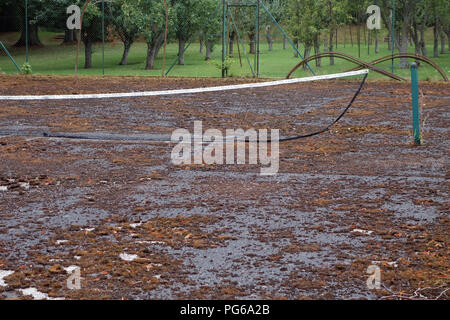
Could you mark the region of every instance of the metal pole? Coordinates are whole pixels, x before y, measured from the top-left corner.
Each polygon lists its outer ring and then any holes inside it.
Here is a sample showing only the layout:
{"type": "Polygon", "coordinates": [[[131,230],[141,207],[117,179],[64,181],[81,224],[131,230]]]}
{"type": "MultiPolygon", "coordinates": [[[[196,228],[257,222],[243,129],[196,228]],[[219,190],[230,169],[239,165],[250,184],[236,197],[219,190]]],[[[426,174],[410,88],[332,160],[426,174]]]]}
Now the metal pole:
{"type": "Polygon", "coordinates": [[[102,0],[102,75],[105,75],[105,11],[104,0],[102,0]]]}
{"type": "Polygon", "coordinates": [[[222,16],[222,78],[225,78],[225,11],[226,1],[224,0],[222,2],[223,9],[222,16]]]}
{"type": "Polygon", "coordinates": [[[232,13],[230,9],[231,8],[228,8],[228,12],[229,14],[237,35],[238,40],[241,44],[245,56],[248,64],[252,73],[253,77],[255,77],[255,73],[253,69],[252,65],[245,48],[245,44],[242,42],[240,32],[237,25],[235,21],[232,13]]]}
{"type": "Polygon", "coordinates": [[[257,41],[257,46],[256,50],[257,50],[256,54],[257,56],[256,73],[256,77],[259,77],[260,61],[260,0],[257,0],[257,41]]]}
{"type": "MultiPolygon", "coordinates": [[[[393,4],[392,19],[392,30],[391,34],[392,38],[392,56],[394,56],[395,52],[395,28],[396,10],[396,0],[393,0],[393,4]]],[[[394,60],[392,57],[392,73],[394,73],[394,60]]]]}
{"type": "Polygon", "coordinates": [[[419,114],[419,107],[418,84],[418,74],[417,65],[415,62],[411,64],[411,74],[412,96],[412,103],[413,125],[413,132],[414,142],[416,145],[420,145],[421,143],[420,129],[419,114]]]}
{"type": "MultiPolygon", "coordinates": [[[[165,75],[165,70],[166,52],[167,43],[168,27],[168,9],[166,0],[163,0],[163,2],[165,10],[165,24],[164,43],[163,53],[162,72],[162,77],[166,76],[165,75]]],[[[183,54],[185,49],[183,47],[183,54]]]]}
{"type": "Polygon", "coordinates": [[[22,71],[13,58],[7,49],[1,41],[0,42],[0,46],[4,51],[10,59],[20,74],[22,71]]]}
{"type": "Polygon", "coordinates": [[[25,0],[25,30],[26,54],[26,63],[30,62],[29,61],[29,49],[28,24],[28,0],[25,0]]]}

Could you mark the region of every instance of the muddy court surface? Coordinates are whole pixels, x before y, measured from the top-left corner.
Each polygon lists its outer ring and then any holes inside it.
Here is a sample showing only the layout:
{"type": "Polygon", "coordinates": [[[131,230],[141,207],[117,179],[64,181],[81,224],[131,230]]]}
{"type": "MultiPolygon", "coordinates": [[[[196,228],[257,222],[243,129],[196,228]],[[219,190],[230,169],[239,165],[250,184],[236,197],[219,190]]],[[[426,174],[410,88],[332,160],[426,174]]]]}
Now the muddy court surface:
{"type": "MultiPolygon", "coordinates": [[[[351,110],[331,131],[316,137],[280,144],[280,172],[274,176],[260,176],[260,165],[172,165],[170,158],[173,144],[141,140],[169,136],[175,128],[185,128],[192,132],[194,120],[202,120],[204,129],[275,128],[284,136],[311,132],[327,125],[342,111],[358,87],[360,79],[317,82],[221,93],[107,100],[0,102],[0,298],[43,298],[88,299],[96,298],[131,299],[253,299],[356,298],[371,299],[408,297],[449,299],[449,273],[449,123],[450,85],[437,83],[421,83],[421,99],[424,146],[412,145],[410,85],[396,82],[368,82],[351,110]],[[381,290],[368,290],[366,270],[372,264],[381,268],[381,290]],[[70,290],[66,285],[71,266],[80,267],[81,290],[70,290]],[[75,139],[44,137],[44,135],[70,136],[75,139]]],[[[244,82],[249,80],[110,78],[69,78],[0,76],[0,95],[104,93],[203,87],[244,82]]]]}

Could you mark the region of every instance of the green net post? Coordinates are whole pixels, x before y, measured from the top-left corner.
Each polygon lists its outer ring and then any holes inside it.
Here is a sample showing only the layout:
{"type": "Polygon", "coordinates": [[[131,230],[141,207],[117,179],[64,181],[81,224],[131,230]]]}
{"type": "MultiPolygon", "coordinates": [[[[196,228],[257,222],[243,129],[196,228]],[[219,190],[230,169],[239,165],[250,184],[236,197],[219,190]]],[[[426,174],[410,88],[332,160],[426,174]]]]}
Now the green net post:
{"type": "Polygon", "coordinates": [[[26,51],[26,63],[30,62],[29,61],[29,43],[28,26],[28,0],[25,0],[25,33],[26,51]]]}
{"type": "MultiPolygon", "coordinates": [[[[392,29],[391,35],[392,39],[391,38],[392,44],[392,57],[394,57],[395,51],[395,28],[396,10],[396,0],[393,0],[393,4],[392,19],[392,25],[391,29],[392,29]]],[[[392,73],[394,73],[394,68],[395,70],[394,63],[394,58],[392,58],[392,63],[391,70],[392,68],[392,73]]]]}
{"type": "Polygon", "coordinates": [[[418,75],[417,64],[412,62],[411,67],[411,74],[412,96],[412,103],[413,125],[413,132],[414,142],[417,146],[421,144],[420,130],[419,113],[419,107],[418,84],[418,75]]]}
{"type": "Polygon", "coordinates": [[[105,5],[104,0],[102,0],[102,74],[104,77],[105,73],[105,5]]]}

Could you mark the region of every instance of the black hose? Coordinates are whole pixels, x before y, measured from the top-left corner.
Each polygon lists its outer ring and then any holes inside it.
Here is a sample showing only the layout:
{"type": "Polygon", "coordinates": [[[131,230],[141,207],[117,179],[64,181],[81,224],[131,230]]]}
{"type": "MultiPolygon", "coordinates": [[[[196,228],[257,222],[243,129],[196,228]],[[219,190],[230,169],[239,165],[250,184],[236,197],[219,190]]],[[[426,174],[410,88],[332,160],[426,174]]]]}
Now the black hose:
{"type": "MultiPolygon", "coordinates": [[[[60,133],[49,133],[45,132],[39,135],[33,134],[28,134],[31,136],[39,136],[49,138],[56,138],[78,140],[98,140],[107,141],[134,142],[172,142],[167,140],[162,136],[156,136],[151,138],[139,137],[140,136],[134,137],[127,135],[91,135],[60,133]]],[[[334,125],[348,112],[359,95],[367,79],[368,75],[366,73],[358,89],[347,106],[333,122],[326,127],[315,132],[303,135],[299,135],[278,139],[278,142],[285,142],[308,138],[327,132],[334,125]]],[[[264,142],[271,143],[273,139],[261,140],[253,140],[245,139],[244,143],[255,142],[264,142]]],[[[5,135],[11,135],[13,134],[3,133],[5,135]]]]}
{"type": "MultiPolygon", "coordinates": [[[[323,133],[329,131],[329,129],[339,121],[348,111],[352,106],[354,102],[359,95],[365,83],[368,76],[368,74],[365,74],[365,75],[360,85],[360,86],[347,106],[339,116],[330,124],[326,127],[322,129],[315,132],[303,135],[300,135],[284,138],[279,139],[279,142],[284,142],[302,139],[312,137],[323,133]]],[[[271,142],[271,140],[267,140],[267,142],[271,142]]]]}

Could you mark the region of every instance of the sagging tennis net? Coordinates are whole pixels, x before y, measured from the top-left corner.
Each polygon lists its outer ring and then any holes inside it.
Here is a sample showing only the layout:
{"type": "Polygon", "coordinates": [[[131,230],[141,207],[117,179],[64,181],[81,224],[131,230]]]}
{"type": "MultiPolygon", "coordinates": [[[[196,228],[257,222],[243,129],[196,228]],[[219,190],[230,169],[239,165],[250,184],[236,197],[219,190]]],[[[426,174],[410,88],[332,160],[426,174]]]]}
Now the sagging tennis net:
{"type": "Polygon", "coordinates": [[[309,82],[323,80],[330,80],[344,78],[361,75],[367,75],[369,72],[368,68],[363,70],[341,73],[299,78],[273,81],[256,83],[252,83],[233,85],[198,88],[155,91],[132,92],[124,93],[85,94],[65,95],[36,95],[0,96],[0,100],[11,100],[15,101],[34,100],[67,100],[90,99],[126,98],[141,97],[190,94],[227,91],[247,89],[269,87],[306,82],[309,82]]]}
{"type": "MultiPolygon", "coordinates": [[[[0,96],[4,108],[12,107],[20,112],[14,119],[10,129],[3,124],[0,133],[6,135],[27,135],[73,139],[139,141],[170,141],[170,132],[177,128],[189,128],[195,120],[204,121],[205,127],[223,130],[229,128],[243,129],[280,128],[280,142],[309,137],[328,131],[330,127],[340,120],[351,107],[361,91],[368,75],[368,69],[342,73],[264,82],[219,86],[169,90],[114,93],[71,94],[53,95],[0,96]],[[63,115],[55,119],[55,114],[63,115]],[[83,125],[85,118],[88,125],[83,125]],[[39,114],[45,115],[39,119],[39,114]]],[[[171,83],[168,79],[167,86],[171,83]]]]}

